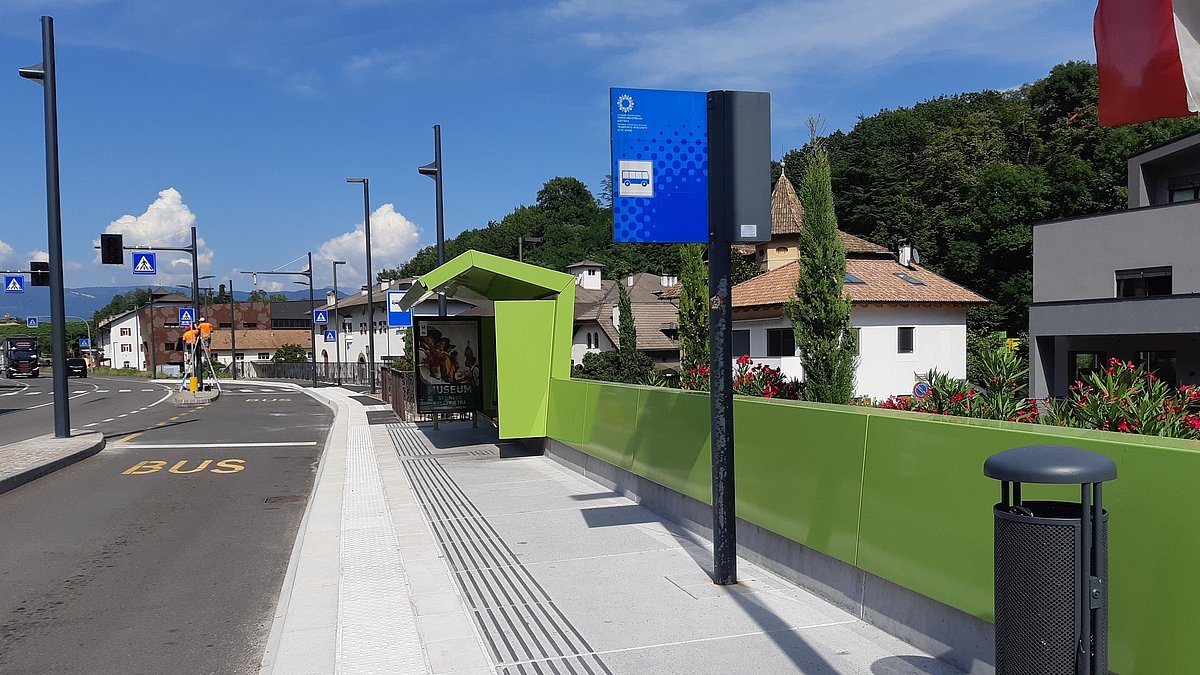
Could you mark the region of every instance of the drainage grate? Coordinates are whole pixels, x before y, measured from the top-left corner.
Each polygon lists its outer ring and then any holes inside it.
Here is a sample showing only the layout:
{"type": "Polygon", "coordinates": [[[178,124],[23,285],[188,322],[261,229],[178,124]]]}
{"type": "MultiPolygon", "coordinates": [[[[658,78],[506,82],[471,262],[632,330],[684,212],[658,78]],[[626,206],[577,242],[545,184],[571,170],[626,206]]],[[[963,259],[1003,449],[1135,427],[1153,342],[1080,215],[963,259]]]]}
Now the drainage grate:
{"type": "Polygon", "coordinates": [[[384,424],[395,424],[399,422],[399,419],[394,412],[390,410],[366,411],[367,421],[369,425],[384,424]]]}
{"type": "Polygon", "coordinates": [[[307,501],[307,495],[283,495],[281,496],[275,496],[267,497],[264,501],[264,503],[277,503],[298,502],[307,501]]]}
{"type": "Polygon", "coordinates": [[[448,563],[502,675],[550,674],[573,675],[612,673],[536,580],[437,460],[431,457],[406,461],[402,463],[448,563]]]}
{"type": "Polygon", "coordinates": [[[373,397],[361,395],[349,396],[350,399],[367,406],[380,405],[385,404],[382,400],[373,397]]]}
{"type": "Polygon", "coordinates": [[[426,446],[421,437],[417,432],[415,426],[410,424],[390,424],[387,429],[395,447],[401,457],[426,456],[432,455],[430,449],[426,446]]]}

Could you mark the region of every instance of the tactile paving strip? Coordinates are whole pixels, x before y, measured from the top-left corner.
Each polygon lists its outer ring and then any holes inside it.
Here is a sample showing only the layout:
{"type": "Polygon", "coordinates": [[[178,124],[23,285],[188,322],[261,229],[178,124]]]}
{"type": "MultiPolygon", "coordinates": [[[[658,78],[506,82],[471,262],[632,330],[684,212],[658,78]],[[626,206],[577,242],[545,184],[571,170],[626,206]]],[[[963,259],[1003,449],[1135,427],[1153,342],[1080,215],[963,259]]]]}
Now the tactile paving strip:
{"type": "Polygon", "coordinates": [[[337,643],[336,672],[360,674],[428,673],[411,602],[395,600],[410,596],[408,581],[402,565],[365,415],[360,411],[351,413],[347,453],[342,519],[341,566],[337,643]]]}
{"type": "Polygon", "coordinates": [[[401,457],[426,456],[431,455],[431,451],[423,442],[416,430],[415,424],[392,424],[387,427],[388,432],[397,451],[401,457]]]}
{"type": "MultiPolygon", "coordinates": [[[[498,666],[500,675],[596,675],[612,673],[509,547],[435,458],[409,459],[402,463],[419,502],[431,524],[433,531],[489,650],[498,666]]],[[[397,450],[403,455],[415,451],[398,443],[397,450]]],[[[416,432],[411,434],[424,446],[416,432]]]]}

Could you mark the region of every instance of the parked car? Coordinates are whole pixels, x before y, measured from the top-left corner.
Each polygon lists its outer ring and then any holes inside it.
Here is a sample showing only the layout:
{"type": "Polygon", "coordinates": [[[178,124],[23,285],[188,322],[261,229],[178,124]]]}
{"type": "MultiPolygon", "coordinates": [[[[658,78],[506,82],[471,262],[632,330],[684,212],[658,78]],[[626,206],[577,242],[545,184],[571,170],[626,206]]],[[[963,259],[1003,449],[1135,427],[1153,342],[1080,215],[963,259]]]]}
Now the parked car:
{"type": "Polygon", "coordinates": [[[87,378],[87,362],[81,358],[70,358],[66,360],[67,376],[78,376],[83,378],[87,378]]]}

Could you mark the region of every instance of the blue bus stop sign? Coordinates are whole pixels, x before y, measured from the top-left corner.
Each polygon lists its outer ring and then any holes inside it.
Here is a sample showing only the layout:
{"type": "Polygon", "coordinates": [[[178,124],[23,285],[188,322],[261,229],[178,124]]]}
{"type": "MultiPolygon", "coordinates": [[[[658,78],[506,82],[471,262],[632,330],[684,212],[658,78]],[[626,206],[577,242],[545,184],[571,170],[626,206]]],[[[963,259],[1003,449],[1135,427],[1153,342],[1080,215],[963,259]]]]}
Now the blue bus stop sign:
{"type": "Polygon", "coordinates": [[[387,291],[388,327],[412,327],[412,316],[411,311],[404,311],[400,309],[400,302],[404,295],[404,291],[387,291]]]}

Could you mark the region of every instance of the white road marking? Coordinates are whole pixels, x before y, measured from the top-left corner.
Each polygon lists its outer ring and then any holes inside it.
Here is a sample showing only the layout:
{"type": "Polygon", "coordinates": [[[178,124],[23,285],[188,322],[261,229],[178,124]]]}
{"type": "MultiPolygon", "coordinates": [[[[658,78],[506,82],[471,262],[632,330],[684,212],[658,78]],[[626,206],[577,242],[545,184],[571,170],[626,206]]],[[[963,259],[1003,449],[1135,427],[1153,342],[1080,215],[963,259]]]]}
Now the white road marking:
{"type": "Polygon", "coordinates": [[[37,395],[44,392],[36,391],[34,392],[30,392],[23,394],[27,396],[32,396],[37,395]]]}
{"type": "Polygon", "coordinates": [[[118,390],[118,393],[129,393],[133,390],[127,389],[122,389],[118,390]]]}
{"type": "Polygon", "coordinates": [[[90,423],[83,426],[85,426],[85,428],[96,426],[100,423],[90,423]]]}
{"type": "Polygon", "coordinates": [[[109,393],[110,390],[106,389],[100,389],[96,390],[96,393],[109,393]]]}

